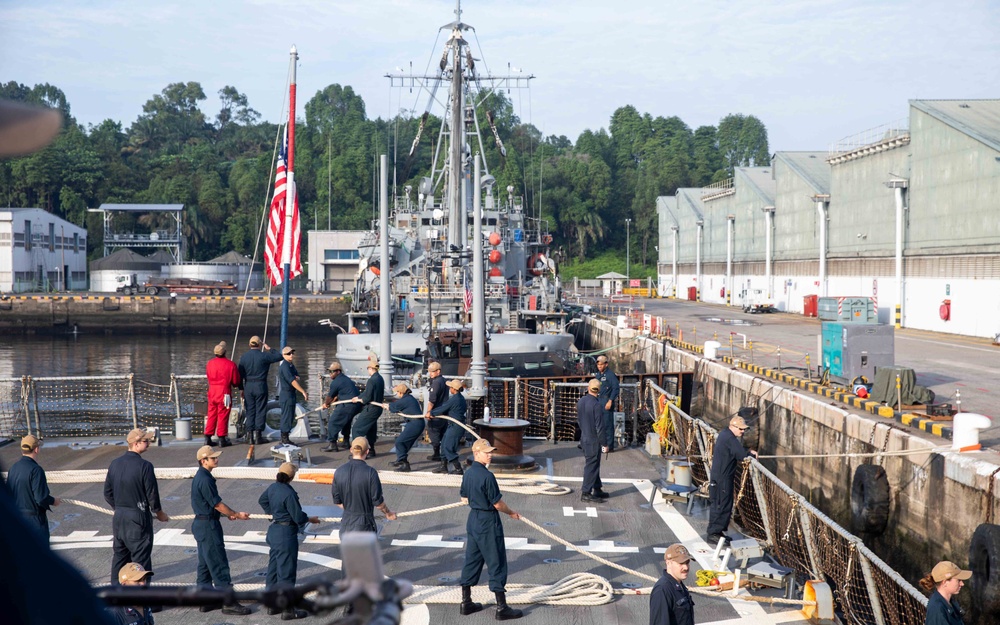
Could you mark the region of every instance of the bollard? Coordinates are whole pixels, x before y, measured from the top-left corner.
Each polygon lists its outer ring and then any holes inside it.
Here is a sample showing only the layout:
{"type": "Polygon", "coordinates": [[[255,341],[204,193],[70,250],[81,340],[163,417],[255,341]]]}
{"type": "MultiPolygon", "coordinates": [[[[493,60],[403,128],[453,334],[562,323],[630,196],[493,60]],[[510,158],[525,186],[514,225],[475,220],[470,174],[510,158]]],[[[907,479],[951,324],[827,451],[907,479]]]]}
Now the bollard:
{"type": "Polygon", "coordinates": [[[753,343],[751,339],[749,342],[750,364],[754,364],[753,347],[753,343]]]}
{"type": "Polygon", "coordinates": [[[734,359],[734,350],[733,337],[733,333],[730,333],[729,339],[730,353],[730,357],[734,359]]]}
{"type": "Polygon", "coordinates": [[[777,348],[777,369],[780,373],[781,371],[781,349],[779,345],[777,348]]]}
{"type": "Polygon", "coordinates": [[[956,389],[955,395],[956,397],[956,413],[961,412],[961,398],[960,389],[956,389]]]}
{"type": "Polygon", "coordinates": [[[718,340],[717,331],[714,331],[713,334],[713,340],[716,341],[718,340]]]}
{"type": "Polygon", "coordinates": [[[805,355],[805,359],[807,372],[807,378],[810,382],[811,380],[811,370],[810,357],[808,351],[805,355]]]}
{"type": "Polygon", "coordinates": [[[898,373],[896,376],[897,406],[897,409],[902,413],[903,407],[901,401],[901,377],[898,373]]]}

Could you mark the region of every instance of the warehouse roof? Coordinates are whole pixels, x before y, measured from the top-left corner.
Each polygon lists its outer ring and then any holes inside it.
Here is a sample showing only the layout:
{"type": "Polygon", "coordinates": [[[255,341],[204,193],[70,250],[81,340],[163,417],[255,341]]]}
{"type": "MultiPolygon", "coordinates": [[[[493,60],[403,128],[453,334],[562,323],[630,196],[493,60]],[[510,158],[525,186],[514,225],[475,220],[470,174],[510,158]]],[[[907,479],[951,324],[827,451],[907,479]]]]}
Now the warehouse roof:
{"type": "Polygon", "coordinates": [[[798,152],[784,151],[775,153],[775,157],[783,162],[815,190],[817,194],[824,195],[830,193],[831,179],[831,169],[827,160],[828,154],[824,152],[798,152]]]}
{"type": "Polygon", "coordinates": [[[773,205],[776,189],[776,182],[773,177],[771,167],[738,167],[736,170],[736,186],[746,185],[765,202],[765,205],[773,205]]]}
{"type": "Polygon", "coordinates": [[[911,100],[909,105],[968,135],[994,149],[1000,152],[1000,98],[990,100],[911,100]]]}

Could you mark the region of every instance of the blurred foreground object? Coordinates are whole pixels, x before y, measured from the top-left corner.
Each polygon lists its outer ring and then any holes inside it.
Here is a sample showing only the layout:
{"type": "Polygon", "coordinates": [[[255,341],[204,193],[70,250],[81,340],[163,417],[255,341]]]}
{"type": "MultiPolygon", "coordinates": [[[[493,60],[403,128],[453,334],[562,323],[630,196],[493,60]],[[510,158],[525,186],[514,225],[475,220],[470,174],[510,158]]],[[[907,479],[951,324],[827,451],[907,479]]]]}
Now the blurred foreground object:
{"type": "Polygon", "coordinates": [[[0,99],[0,157],[22,156],[33,152],[49,144],[62,127],[62,114],[54,109],[48,109],[0,99]]]}

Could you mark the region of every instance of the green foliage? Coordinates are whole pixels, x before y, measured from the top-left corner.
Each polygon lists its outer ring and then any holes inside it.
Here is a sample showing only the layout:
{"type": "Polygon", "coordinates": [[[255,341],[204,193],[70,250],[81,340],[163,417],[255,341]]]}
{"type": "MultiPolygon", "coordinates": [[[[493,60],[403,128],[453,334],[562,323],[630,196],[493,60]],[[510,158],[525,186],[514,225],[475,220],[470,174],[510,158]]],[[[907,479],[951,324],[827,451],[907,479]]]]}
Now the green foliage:
{"type": "MultiPolygon", "coordinates": [[[[30,156],[0,161],[0,206],[38,206],[88,228],[91,256],[102,248],[100,216],[85,211],[104,203],[182,203],[187,258],[208,259],[232,249],[247,255],[262,254],[262,221],[269,205],[279,127],[262,121],[244,93],[228,84],[219,91],[221,106],[212,116],[200,110],[207,98],[199,82],[173,82],[148,100],[130,127],[108,119],[84,129],[70,116],[71,107],[61,89],[47,84],[30,87],[13,81],[0,84],[0,97],[60,108],[66,119],[64,130],[50,146],[30,156]]],[[[586,130],[574,141],[564,136],[547,135],[519,118],[507,93],[500,91],[479,95],[476,111],[484,139],[472,149],[482,153],[488,172],[497,178],[494,194],[521,196],[528,217],[540,219],[554,237],[553,256],[562,262],[564,275],[591,277],[614,269],[624,274],[627,238],[633,278],[655,274],[656,198],[730,177],[734,167],[768,163],[767,129],[754,116],[728,115],[717,125],[692,129],[676,116],[652,116],[625,105],[612,112],[607,129],[586,130]]],[[[340,229],[368,229],[373,216],[378,154],[391,154],[391,181],[399,193],[408,185],[414,200],[420,180],[430,172],[440,118],[407,110],[390,119],[369,119],[364,100],[348,85],[330,84],[307,100],[296,128],[295,171],[304,231],[314,227],[340,229]]],[[[145,215],[129,225],[152,229],[171,227],[169,215],[145,215]]]]}

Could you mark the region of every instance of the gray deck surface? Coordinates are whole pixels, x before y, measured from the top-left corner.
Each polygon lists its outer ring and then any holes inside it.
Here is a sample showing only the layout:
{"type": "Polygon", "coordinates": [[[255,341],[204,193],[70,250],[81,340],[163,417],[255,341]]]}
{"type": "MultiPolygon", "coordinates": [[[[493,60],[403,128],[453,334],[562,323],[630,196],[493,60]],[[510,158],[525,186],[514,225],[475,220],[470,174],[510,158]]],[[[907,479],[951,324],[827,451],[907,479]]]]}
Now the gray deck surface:
{"type": "MultiPolygon", "coordinates": [[[[658,502],[653,509],[641,507],[664,468],[662,460],[651,458],[638,448],[612,453],[601,468],[606,490],[613,496],[605,505],[582,504],[578,491],[583,459],[575,444],[526,441],[525,450],[541,464],[537,475],[550,476],[575,490],[564,496],[506,494],[504,499],[513,509],[575,545],[588,546],[602,557],[652,576],[660,576],[663,548],[674,542],[683,541],[701,564],[692,563],[688,584],[694,585],[694,570],[711,567],[712,554],[704,539],[707,510],[699,500],[688,518],[685,506],[658,502]]],[[[407,579],[419,586],[456,586],[463,560],[466,507],[381,523],[380,543],[387,575],[407,579]]],[[[652,586],[650,582],[604,566],[563,546],[523,524],[504,516],[511,584],[548,585],[574,572],[591,572],[609,579],[615,589],[652,586]]],[[[74,563],[95,586],[109,580],[111,517],[67,503],[50,515],[53,547],[74,563]]],[[[196,552],[189,521],[153,522],[156,531],[152,558],[156,582],[189,585],[195,582],[196,552]]],[[[524,623],[556,618],[574,624],[603,623],[641,624],[648,622],[648,596],[620,595],[607,605],[589,606],[526,605],[524,623]]],[[[267,564],[266,521],[231,522],[222,520],[234,583],[263,584],[267,564]]],[[[759,623],[800,621],[793,608],[765,609],[757,604],[711,597],[696,597],[696,622],[759,623]]],[[[49,471],[72,469],[102,469],[125,450],[124,444],[71,446],[49,439],[38,460],[49,471]]],[[[300,545],[299,582],[320,574],[342,578],[336,523],[316,527],[317,535],[300,545]]],[[[417,510],[457,501],[457,488],[385,485],[386,500],[393,511],[417,510]]],[[[453,603],[410,606],[404,615],[404,623],[440,625],[494,621],[491,609],[463,618],[453,603]]],[[[279,622],[255,605],[253,614],[245,617],[199,612],[194,608],[169,608],[154,616],[157,624],[279,622]]],[[[262,514],[256,500],[271,480],[219,479],[219,490],[225,502],[235,509],[262,514]]],[[[191,467],[198,443],[166,442],[143,455],[157,467],[191,467]]],[[[168,514],[190,514],[190,480],[159,480],[162,505],[168,514]]],[[[302,503],[313,515],[334,516],[329,485],[295,482],[302,503]]],[[[50,485],[54,496],[82,500],[103,506],[102,483],[50,485]]],[[[347,457],[345,452],[326,454],[318,451],[320,443],[308,444],[317,468],[335,469],[347,457]]],[[[378,457],[369,462],[381,471],[389,471],[391,440],[377,444],[378,457]]],[[[226,450],[219,466],[236,466],[247,450],[240,444],[226,450]]],[[[422,461],[430,449],[416,448],[410,453],[414,471],[432,469],[434,464],[422,461]]],[[[0,447],[4,467],[18,458],[15,445],[0,447]]],[[[329,622],[333,618],[310,617],[302,622],[329,622]]],[[[485,570],[480,583],[484,591],[487,581],[485,570]]],[[[259,460],[256,466],[270,466],[270,461],[259,460]]]]}

